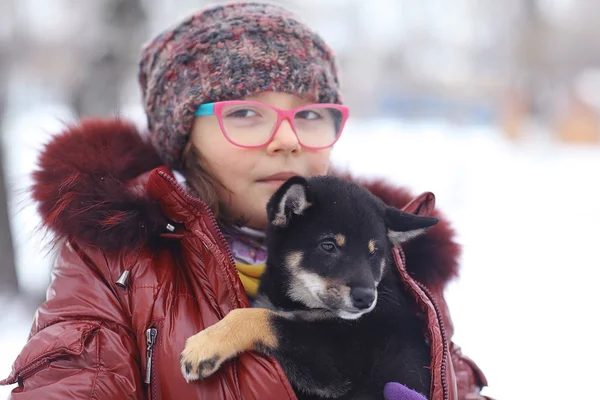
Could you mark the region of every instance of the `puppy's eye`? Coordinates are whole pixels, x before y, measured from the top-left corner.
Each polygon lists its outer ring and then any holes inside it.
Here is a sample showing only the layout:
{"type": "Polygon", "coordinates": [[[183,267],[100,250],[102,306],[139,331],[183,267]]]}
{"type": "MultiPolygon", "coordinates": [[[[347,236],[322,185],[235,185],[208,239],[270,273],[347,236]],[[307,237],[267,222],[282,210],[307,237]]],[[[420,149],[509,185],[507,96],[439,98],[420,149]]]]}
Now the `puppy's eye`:
{"type": "Polygon", "coordinates": [[[372,250],[369,254],[371,256],[375,256],[377,253],[377,249],[372,250]]]}
{"type": "Polygon", "coordinates": [[[336,246],[331,242],[324,242],[320,244],[320,246],[324,251],[328,252],[332,252],[335,250],[336,246]]]}

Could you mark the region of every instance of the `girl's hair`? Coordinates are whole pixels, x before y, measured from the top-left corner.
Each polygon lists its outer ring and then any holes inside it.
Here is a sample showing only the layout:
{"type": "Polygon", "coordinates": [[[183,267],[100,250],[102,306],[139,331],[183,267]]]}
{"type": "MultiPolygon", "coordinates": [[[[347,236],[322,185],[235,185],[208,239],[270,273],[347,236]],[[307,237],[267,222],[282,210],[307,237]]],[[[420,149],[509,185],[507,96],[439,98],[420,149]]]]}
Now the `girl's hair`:
{"type": "Polygon", "coordinates": [[[220,219],[221,206],[219,200],[216,190],[216,185],[222,185],[202,166],[202,156],[199,150],[193,144],[190,139],[183,150],[182,157],[182,167],[181,171],[186,180],[187,187],[193,194],[206,203],[217,219],[220,219]]]}
{"type": "Polygon", "coordinates": [[[217,220],[218,223],[224,225],[243,225],[248,221],[243,217],[234,218],[226,212],[225,204],[219,197],[217,193],[216,187],[220,186],[226,189],[226,187],[209,172],[203,165],[202,155],[199,149],[189,140],[186,145],[182,154],[181,162],[182,166],[181,171],[186,180],[187,189],[195,196],[207,204],[217,220]]]}

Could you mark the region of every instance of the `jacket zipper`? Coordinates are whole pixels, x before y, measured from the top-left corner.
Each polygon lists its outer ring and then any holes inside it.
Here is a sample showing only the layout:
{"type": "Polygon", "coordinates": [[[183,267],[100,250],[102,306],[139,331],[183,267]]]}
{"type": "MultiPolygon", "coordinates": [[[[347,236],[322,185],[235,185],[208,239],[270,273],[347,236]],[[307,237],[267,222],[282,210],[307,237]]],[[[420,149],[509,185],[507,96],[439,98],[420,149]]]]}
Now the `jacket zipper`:
{"type": "Polygon", "coordinates": [[[442,342],[444,350],[442,355],[441,370],[441,378],[444,394],[444,400],[449,400],[449,390],[446,373],[447,371],[447,359],[449,351],[449,346],[441,313],[438,305],[428,288],[418,282],[417,284],[425,293],[428,297],[432,304],[436,313],[439,325],[442,338],[442,342]]]}
{"type": "Polygon", "coordinates": [[[230,268],[235,272],[235,260],[231,251],[224,237],[212,212],[206,203],[192,196],[183,189],[179,183],[163,171],[158,171],[158,174],[172,184],[179,195],[180,195],[197,208],[202,208],[210,218],[213,227],[216,232],[222,248],[225,248],[230,264],[230,268]]]}
{"type": "MultiPolygon", "coordinates": [[[[433,306],[440,328],[443,347],[444,349],[442,354],[441,369],[441,377],[444,400],[449,400],[449,386],[447,380],[447,358],[450,351],[443,320],[441,312],[438,305],[429,289],[419,282],[415,280],[415,282],[420,289],[426,294],[433,306]]],[[[398,248],[401,259],[405,269],[406,267],[406,262],[404,253],[402,249],[398,248]]]]}
{"type": "Polygon", "coordinates": [[[152,378],[153,359],[154,345],[155,347],[158,332],[155,326],[147,329],[145,333],[146,335],[146,369],[145,384],[152,384],[152,378]]]}
{"type": "MultiPolygon", "coordinates": [[[[236,275],[235,259],[231,250],[217,223],[215,216],[206,203],[192,196],[184,190],[182,186],[174,179],[163,171],[158,170],[158,174],[169,182],[173,186],[177,193],[190,203],[192,205],[205,211],[206,215],[208,215],[211,221],[212,226],[216,233],[222,249],[225,249],[227,255],[229,260],[229,267],[234,273],[236,275]]],[[[241,393],[239,392],[240,384],[238,380],[238,375],[237,368],[234,363],[233,368],[233,373],[236,384],[236,388],[238,391],[238,397],[241,398],[241,393]]],[[[236,294],[236,297],[241,304],[242,302],[236,294]]],[[[287,390],[291,390],[290,386],[287,390]]],[[[287,378],[284,374],[284,378],[287,379],[287,378]]]]}

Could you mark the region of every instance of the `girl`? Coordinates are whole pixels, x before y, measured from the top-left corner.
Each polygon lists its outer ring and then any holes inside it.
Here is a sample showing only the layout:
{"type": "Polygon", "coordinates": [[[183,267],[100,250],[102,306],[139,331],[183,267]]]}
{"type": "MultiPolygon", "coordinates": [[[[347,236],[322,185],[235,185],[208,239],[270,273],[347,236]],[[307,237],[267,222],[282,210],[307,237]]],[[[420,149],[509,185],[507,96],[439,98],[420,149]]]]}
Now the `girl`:
{"type": "MultiPolygon", "coordinates": [[[[38,309],[27,344],[14,363],[12,373],[2,384],[17,384],[11,398],[190,399],[293,399],[295,395],[277,362],[250,352],[227,364],[214,379],[186,384],[180,370],[179,357],[187,338],[224,317],[232,308],[249,307],[266,260],[263,245],[267,200],[284,180],[293,175],[311,176],[329,173],[329,152],[341,133],[348,113],[341,100],[334,56],[323,40],[284,9],[268,4],[236,3],[207,8],[157,36],[142,52],[139,77],[150,134],[142,136],[131,124],[115,119],[81,121],[54,138],[41,153],[33,191],[46,227],[52,230],[61,244],[46,302],[38,309]]],[[[443,222],[405,248],[407,273],[405,278],[415,289],[414,296],[424,315],[424,337],[432,346],[432,397],[436,399],[482,399],[478,392],[486,383],[482,372],[451,343],[452,327],[442,294],[446,282],[456,274],[458,250],[447,222],[443,222]],[[411,272],[411,259],[426,257],[432,270],[411,272]]],[[[414,212],[432,212],[432,202],[426,198],[411,202],[408,193],[381,183],[363,183],[387,203],[414,212]]],[[[393,382],[385,388],[388,398],[415,398],[416,394],[393,382]]]]}

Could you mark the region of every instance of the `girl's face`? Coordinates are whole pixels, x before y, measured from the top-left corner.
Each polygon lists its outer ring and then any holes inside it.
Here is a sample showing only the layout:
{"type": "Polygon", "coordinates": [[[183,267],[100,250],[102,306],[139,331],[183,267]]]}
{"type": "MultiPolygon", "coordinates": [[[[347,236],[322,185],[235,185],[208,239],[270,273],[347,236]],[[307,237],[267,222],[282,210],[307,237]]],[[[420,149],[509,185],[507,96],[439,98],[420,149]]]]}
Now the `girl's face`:
{"type": "MultiPolygon", "coordinates": [[[[202,156],[200,163],[210,174],[225,187],[216,187],[218,196],[228,213],[234,217],[243,217],[250,227],[263,229],[267,226],[266,205],[270,197],[289,176],[296,175],[307,177],[326,174],[329,167],[331,147],[319,150],[311,150],[301,147],[296,136],[287,120],[283,121],[269,144],[259,148],[245,148],[237,146],[228,141],[221,131],[217,118],[213,115],[196,117],[190,139],[202,156]]],[[[286,110],[310,104],[296,96],[284,93],[266,92],[243,99],[251,101],[256,101],[286,110]]]]}

